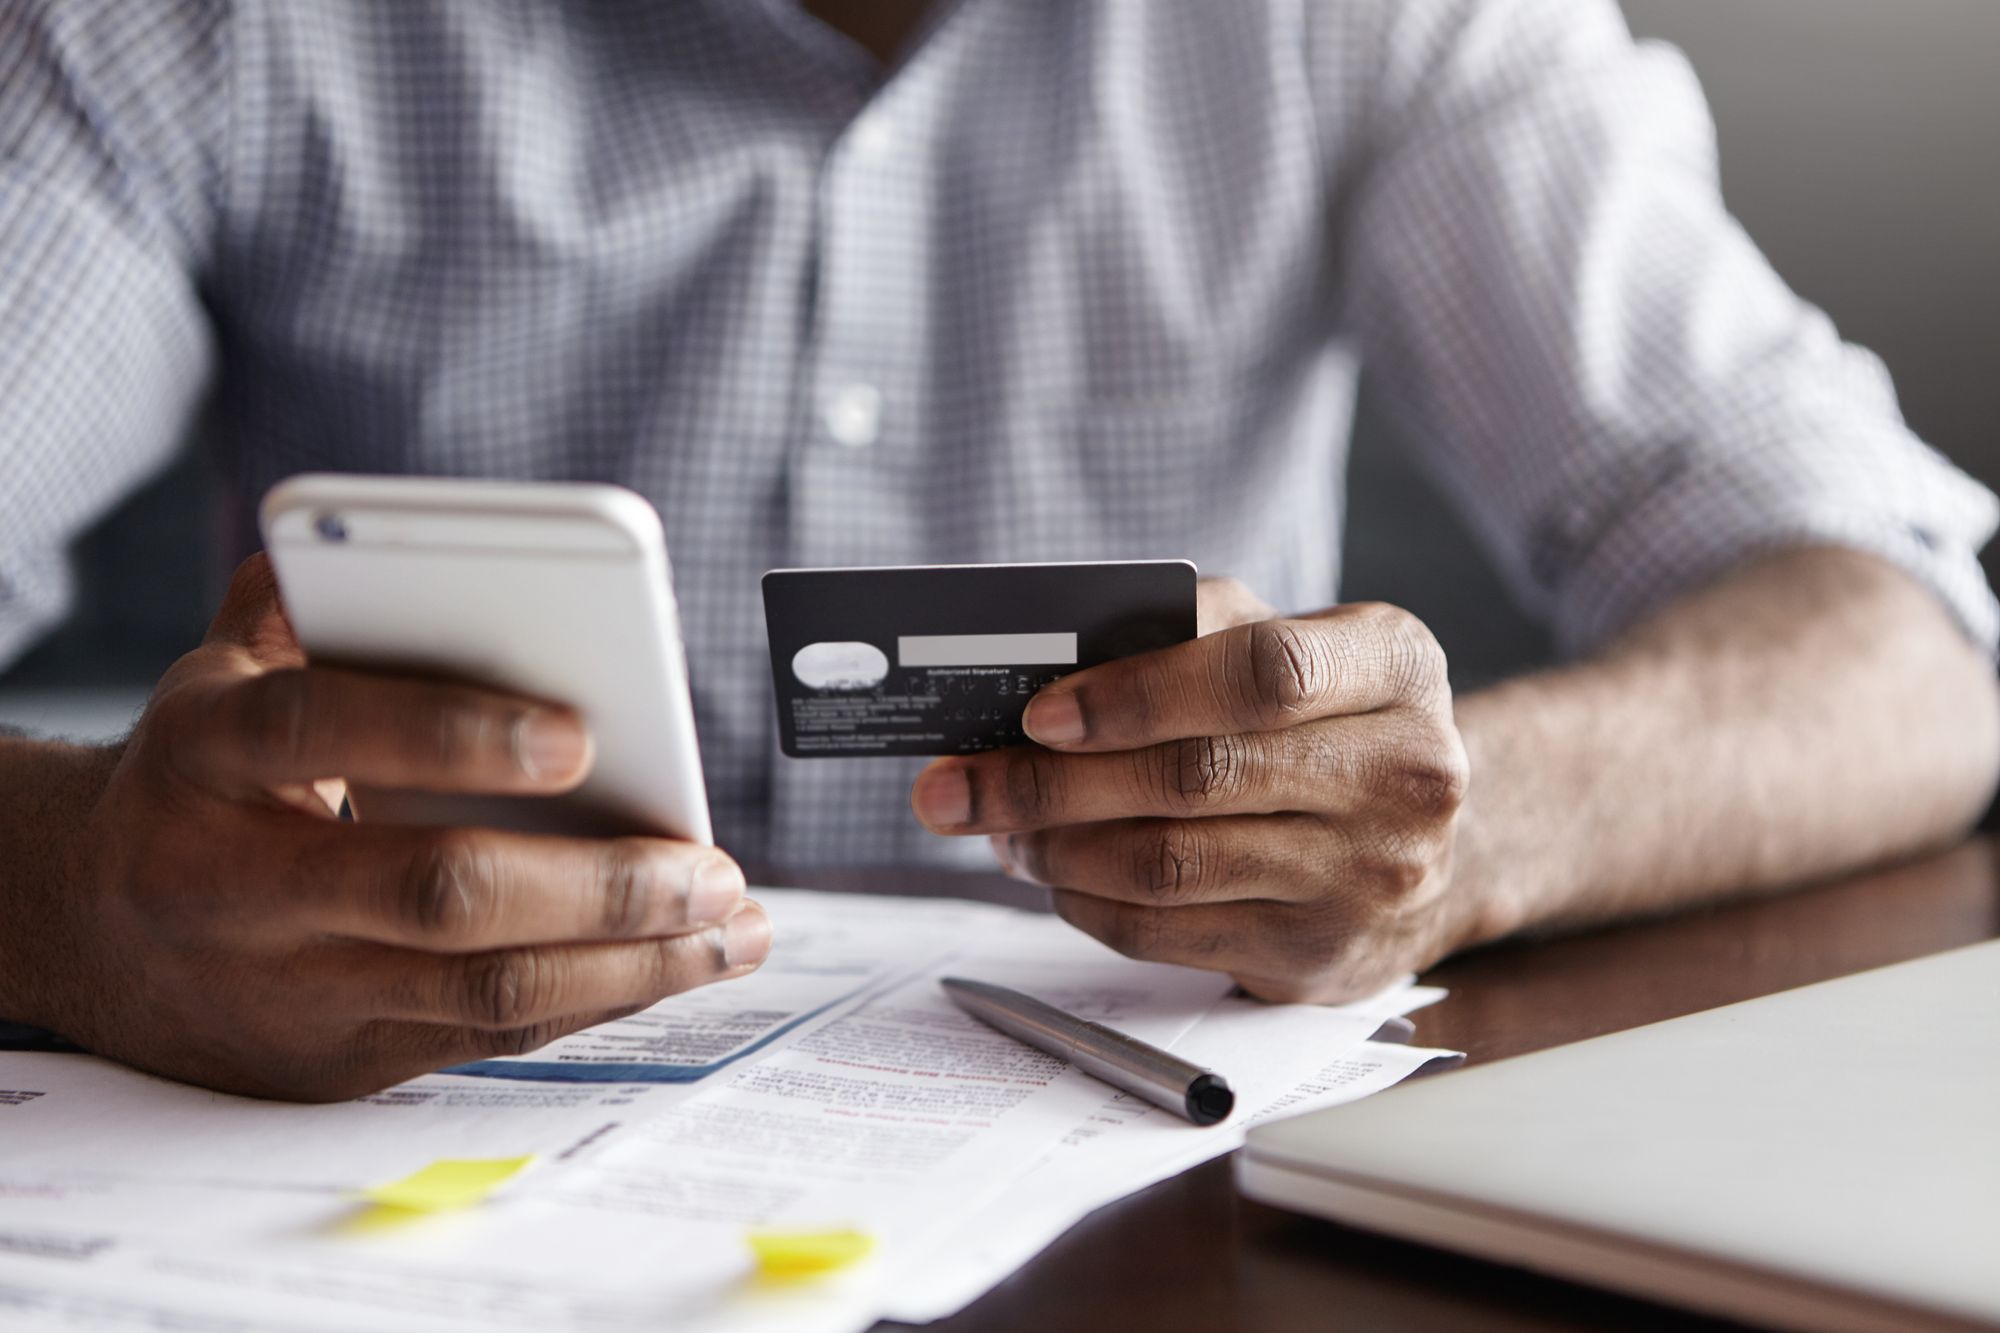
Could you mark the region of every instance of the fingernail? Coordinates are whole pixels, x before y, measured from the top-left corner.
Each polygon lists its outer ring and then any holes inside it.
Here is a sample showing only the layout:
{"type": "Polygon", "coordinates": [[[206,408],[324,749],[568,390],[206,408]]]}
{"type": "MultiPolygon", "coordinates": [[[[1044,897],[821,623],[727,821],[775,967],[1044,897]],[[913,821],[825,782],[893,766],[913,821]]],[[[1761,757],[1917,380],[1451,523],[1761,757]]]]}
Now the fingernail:
{"type": "Polygon", "coordinates": [[[1072,691],[1038,693],[1029,703],[1023,716],[1023,726],[1028,735],[1037,742],[1051,746],[1075,743],[1085,738],[1085,726],[1078,700],[1072,691]]]}
{"type": "Polygon", "coordinates": [[[754,907],[741,908],[722,927],[723,960],[725,968],[732,970],[761,963],[769,952],[772,933],[770,921],[763,911],[754,907]]]}
{"type": "Polygon", "coordinates": [[[742,871],[727,857],[717,856],[702,862],[695,870],[688,895],[687,907],[689,922],[697,925],[723,922],[728,920],[742,900],[746,885],[742,871]]]}
{"type": "Polygon", "coordinates": [[[576,721],[565,715],[546,710],[534,710],[522,716],[515,728],[514,743],[517,764],[529,777],[539,780],[564,777],[573,774],[586,761],[590,744],[588,735],[576,721]]]}
{"type": "Polygon", "coordinates": [[[919,776],[914,795],[914,805],[919,816],[928,826],[949,828],[965,825],[971,821],[971,796],[969,780],[961,767],[947,767],[929,771],[919,776]]]}

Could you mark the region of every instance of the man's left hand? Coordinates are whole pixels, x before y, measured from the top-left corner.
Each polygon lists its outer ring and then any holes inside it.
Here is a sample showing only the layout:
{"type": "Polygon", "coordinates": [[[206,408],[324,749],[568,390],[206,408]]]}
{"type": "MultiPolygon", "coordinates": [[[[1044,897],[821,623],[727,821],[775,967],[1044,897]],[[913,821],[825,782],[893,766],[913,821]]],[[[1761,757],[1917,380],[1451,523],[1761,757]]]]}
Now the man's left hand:
{"type": "Polygon", "coordinates": [[[1469,776],[1441,650],[1420,619],[1392,606],[1356,603],[1297,618],[1280,618],[1232,579],[1201,584],[1203,636],[1182,645],[1076,672],[1043,689],[1029,704],[1023,725],[1040,744],[939,760],[918,776],[912,806],[929,829],[951,835],[987,834],[1008,873],[1052,887],[1058,914],[1128,956],[1226,971],[1251,993],[1273,1000],[1327,1002],[1357,998],[1452,951],[1468,932],[1450,892],[1452,850],[1469,776]]]}

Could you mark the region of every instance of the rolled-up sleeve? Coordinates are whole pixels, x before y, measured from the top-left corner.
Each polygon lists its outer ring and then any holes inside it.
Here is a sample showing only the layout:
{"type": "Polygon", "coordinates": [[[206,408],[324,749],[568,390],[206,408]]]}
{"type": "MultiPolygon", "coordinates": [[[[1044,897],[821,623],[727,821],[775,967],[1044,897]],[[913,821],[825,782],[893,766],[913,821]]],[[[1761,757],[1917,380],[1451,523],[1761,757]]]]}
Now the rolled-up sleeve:
{"type": "Polygon", "coordinates": [[[214,355],[197,276],[209,257],[222,175],[227,112],[226,25],[214,5],[190,3],[129,4],[126,0],[0,0],[0,664],[17,653],[63,609],[68,579],[62,551],[72,536],[172,453],[205,389],[214,355]]]}
{"type": "Polygon", "coordinates": [[[1339,206],[1346,315],[1381,401],[1487,543],[1525,604],[1548,618],[1567,652],[1587,651],[1663,604],[1768,548],[1820,542],[1859,548],[1892,561],[1931,588],[1991,653],[2000,617],[1976,558],[2000,517],[1994,496],[1909,433],[1884,368],[1870,353],[1841,341],[1828,317],[1790,291],[1727,212],[1720,196],[1713,126],[1694,73],[1674,50],[1633,41],[1610,0],[1408,0],[1379,31],[1378,81],[1364,107],[1374,152],[1355,170],[1339,206]]]}

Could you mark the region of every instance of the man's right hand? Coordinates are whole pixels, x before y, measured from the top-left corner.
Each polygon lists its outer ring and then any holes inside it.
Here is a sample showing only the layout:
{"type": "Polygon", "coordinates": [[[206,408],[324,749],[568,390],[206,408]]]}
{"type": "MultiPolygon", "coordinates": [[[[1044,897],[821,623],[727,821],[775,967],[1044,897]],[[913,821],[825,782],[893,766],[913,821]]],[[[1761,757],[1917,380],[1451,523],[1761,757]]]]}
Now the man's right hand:
{"type": "Polygon", "coordinates": [[[42,962],[6,1017],[52,1029],[113,1060],[232,1092],[302,1100],[349,1098],[452,1063],[531,1050],[566,1033],[642,1009],[671,994],[754,970],[769,949],[770,925],[732,860],[715,849],[662,839],[584,840],[493,831],[382,826],[338,820],[341,783],[469,793],[556,793],[576,786],[590,767],[590,740],[575,714],[546,704],[449,683],[307,666],[280,608],[267,562],[246,562],[202,647],[172,667],[104,780],[88,785],[87,810],[62,820],[61,872],[9,886],[0,905],[0,951],[36,950],[42,962]]]}

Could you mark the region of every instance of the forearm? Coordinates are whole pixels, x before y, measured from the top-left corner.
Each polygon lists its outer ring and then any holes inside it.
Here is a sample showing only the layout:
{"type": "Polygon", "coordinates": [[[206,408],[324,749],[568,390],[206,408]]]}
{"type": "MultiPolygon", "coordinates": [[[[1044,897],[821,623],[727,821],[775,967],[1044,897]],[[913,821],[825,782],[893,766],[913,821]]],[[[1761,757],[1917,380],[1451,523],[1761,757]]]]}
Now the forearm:
{"type": "Polygon", "coordinates": [[[1885,562],[1843,549],[1815,548],[1776,553],[1661,611],[1588,662],[1526,678],[1465,698],[1457,710],[1474,775],[1458,838],[1452,883],[1468,909],[1462,943],[1477,943],[1527,927],[1581,923],[1791,885],[1941,844],[1960,836],[1983,812],[2000,769],[2000,703],[1992,665],[1925,590],[1885,562]]]}
{"type": "Polygon", "coordinates": [[[75,878],[80,830],[117,759],[117,749],[36,740],[0,731],[0,1020],[47,1026],[51,1019],[44,1002],[62,967],[66,946],[48,908],[75,878]]]}

